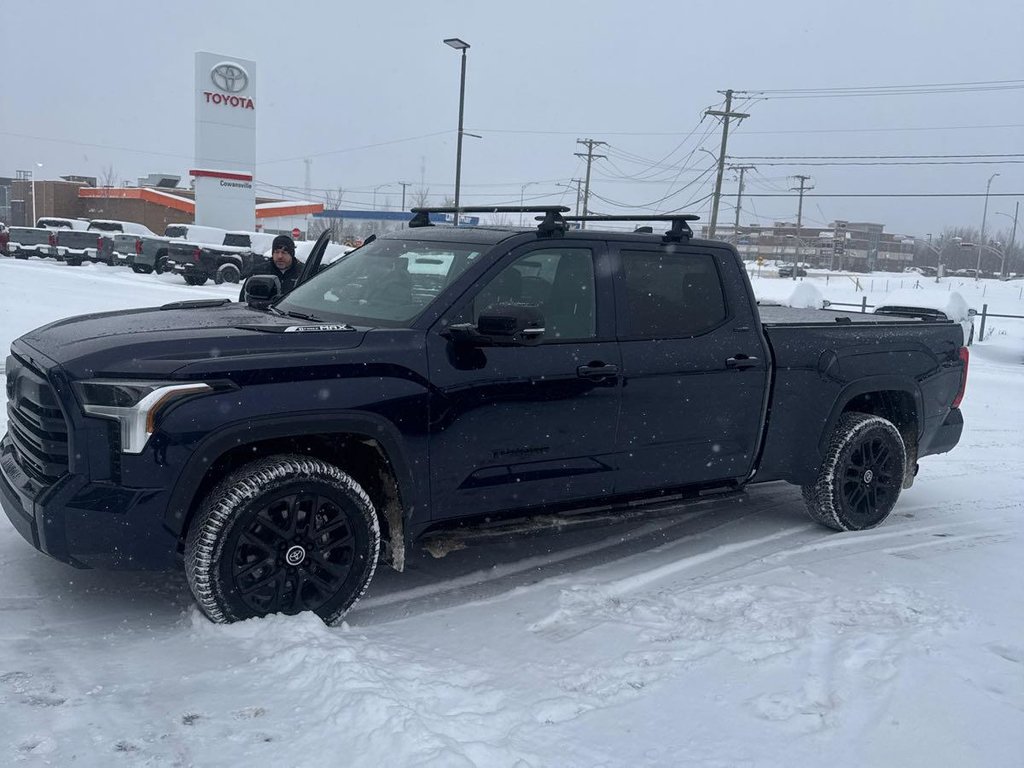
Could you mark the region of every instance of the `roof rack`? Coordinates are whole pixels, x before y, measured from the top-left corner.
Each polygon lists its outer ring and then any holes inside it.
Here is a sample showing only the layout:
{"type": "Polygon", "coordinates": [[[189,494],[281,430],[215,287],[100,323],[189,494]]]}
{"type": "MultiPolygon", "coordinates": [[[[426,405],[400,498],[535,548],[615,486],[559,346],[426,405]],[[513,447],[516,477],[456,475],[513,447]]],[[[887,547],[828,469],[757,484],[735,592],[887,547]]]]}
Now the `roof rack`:
{"type": "Polygon", "coordinates": [[[564,229],[562,214],[566,213],[570,210],[567,206],[555,205],[546,206],[495,206],[449,207],[415,207],[411,209],[413,216],[408,225],[411,228],[434,226],[430,218],[430,214],[453,214],[457,217],[461,213],[537,213],[544,214],[543,220],[538,226],[538,231],[542,233],[550,233],[559,228],[564,229]]]}
{"type": "MultiPolygon", "coordinates": [[[[660,215],[607,215],[565,216],[563,221],[588,222],[644,222],[667,221],[672,222],[672,227],[662,236],[665,242],[679,242],[693,237],[693,232],[687,222],[699,220],[700,216],[692,214],[664,214],[660,215]]],[[[645,227],[639,227],[636,231],[646,230],[651,231],[653,230],[645,227]]]]}

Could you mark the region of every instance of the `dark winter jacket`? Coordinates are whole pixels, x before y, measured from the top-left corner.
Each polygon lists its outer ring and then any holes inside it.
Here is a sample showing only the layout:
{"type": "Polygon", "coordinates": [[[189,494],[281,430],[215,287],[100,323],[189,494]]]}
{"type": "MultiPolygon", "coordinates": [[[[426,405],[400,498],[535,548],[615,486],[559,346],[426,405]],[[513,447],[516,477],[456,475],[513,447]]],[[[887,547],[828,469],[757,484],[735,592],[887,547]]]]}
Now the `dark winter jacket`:
{"type": "MultiPolygon", "coordinates": [[[[303,263],[294,258],[291,265],[287,270],[283,271],[279,270],[274,264],[273,260],[269,260],[260,266],[255,268],[252,273],[254,275],[271,275],[277,277],[281,283],[281,291],[282,295],[289,293],[294,287],[303,270],[303,263]]],[[[245,287],[243,283],[239,298],[239,301],[245,301],[245,287]]]]}

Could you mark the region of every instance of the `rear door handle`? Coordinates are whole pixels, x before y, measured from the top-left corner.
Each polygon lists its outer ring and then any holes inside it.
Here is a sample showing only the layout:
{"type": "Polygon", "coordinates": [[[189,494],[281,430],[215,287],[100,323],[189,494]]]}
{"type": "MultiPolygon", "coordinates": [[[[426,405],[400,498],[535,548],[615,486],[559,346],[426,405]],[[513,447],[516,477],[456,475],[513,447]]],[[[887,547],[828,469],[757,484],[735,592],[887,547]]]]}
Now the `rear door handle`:
{"type": "Polygon", "coordinates": [[[618,376],[619,370],[618,365],[608,364],[596,363],[594,364],[582,365],[577,368],[577,375],[582,378],[595,379],[600,379],[618,376]]]}
{"type": "Polygon", "coordinates": [[[756,357],[750,357],[743,354],[739,354],[729,358],[725,361],[728,368],[737,369],[743,369],[757,367],[759,364],[759,359],[756,357]]]}

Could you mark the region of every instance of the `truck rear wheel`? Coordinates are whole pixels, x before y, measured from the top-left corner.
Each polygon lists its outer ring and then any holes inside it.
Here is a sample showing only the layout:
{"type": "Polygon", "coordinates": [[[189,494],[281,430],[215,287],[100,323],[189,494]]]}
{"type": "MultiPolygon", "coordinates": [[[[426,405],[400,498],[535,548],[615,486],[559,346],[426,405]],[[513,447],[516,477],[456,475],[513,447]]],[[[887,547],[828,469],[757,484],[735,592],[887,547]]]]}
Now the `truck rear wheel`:
{"type": "Polygon", "coordinates": [[[907,459],[905,446],[898,429],[888,419],[868,414],[852,412],[842,415],[831,435],[826,454],[815,483],[801,488],[809,515],[821,524],[839,531],[851,531],[872,528],[884,521],[895,505],[902,487],[907,459]]]}
{"type": "Polygon", "coordinates": [[[186,539],[185,562],[187,579],[200,609],[214,622],[225,623],[276,613],[291,614],[314,610],[328,625],[338,621],[364,592],[376,568],[380,546],[379,524],[371,501],[359,484],[337,467],[315,458],[297,455],[279,455],[262,459],[238,469],[212,490],[204,500],[186,539]]]}
{"type": "Polygon", "coordinates": [[[165,252],[161,252],[157,257],[154,264],[154,270],[156,274],[163,274],[167,269],[167,257],[165,252]]]}
{"type": "Polygon", "coordinates": [[[215,276],[215,283],[219,284],[228,283],[237,284],[240,279],[240,270],[235,264],[224,264],[219,267],[215,276]]]}
{"type": "Polygon", "coordinates": [[[184,278],[187,284],[194,286],[199,286],[205,284],[208,280],[207,276],[203,275],[198,276],[194,275],[185,275],[184,278]]]}

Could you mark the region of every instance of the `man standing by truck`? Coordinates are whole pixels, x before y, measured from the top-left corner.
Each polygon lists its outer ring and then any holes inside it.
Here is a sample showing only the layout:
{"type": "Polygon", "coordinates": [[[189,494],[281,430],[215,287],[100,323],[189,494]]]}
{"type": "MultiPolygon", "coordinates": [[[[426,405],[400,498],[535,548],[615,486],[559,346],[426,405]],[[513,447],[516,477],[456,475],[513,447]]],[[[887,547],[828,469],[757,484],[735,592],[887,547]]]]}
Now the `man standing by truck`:
{"type": "MultiPolygon", "coordinates": [[[[277,277],[281,284],[281,296],[291,291],[302,272],[303,264],[295,258],[295,244],[290,236],[282,234],[274,238],[271,250],[271,260],[253,270],[252,275],[269,275],[277,277]]],[[[244,301],[245,288],[244,283],[238,301],[244,301]]]]}

